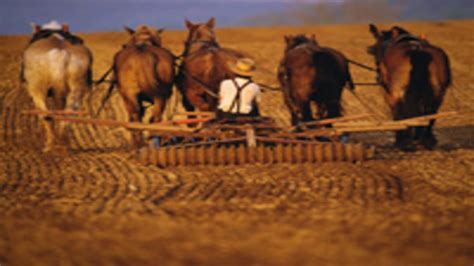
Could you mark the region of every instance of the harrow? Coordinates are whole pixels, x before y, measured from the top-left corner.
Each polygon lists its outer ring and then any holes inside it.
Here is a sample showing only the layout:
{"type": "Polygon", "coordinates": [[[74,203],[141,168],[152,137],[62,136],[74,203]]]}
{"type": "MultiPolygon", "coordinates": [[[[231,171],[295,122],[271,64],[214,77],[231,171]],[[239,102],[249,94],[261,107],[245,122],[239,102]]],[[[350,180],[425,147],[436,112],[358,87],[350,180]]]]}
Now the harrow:
{"type": "Polygon", "coordinates": [[[186,118],[153,124],[133,123],[113,120],[90,118],[85,114],[76,112],[31,110],[24,113],[48,117],[54,121],[63,121],[73,123],[93,124],[110,127],[121,127],[131,130],[148,131],[158,142],[158,146],[152,145],[138,149],[135,154],[136,159],[145,164],[166,167],[196,165],[239,165],[259,163],[264,164],[289,163],[318,163],[339,161],[356,162],[373,158],[376,148],[362,143],[345,142],[341,141],[346,134],[356,132],[374,132],[403,130],[409,127],[427,125],[430,120],[458,115],[456,112],[448,112],[396,121],[374,122],[359,121],[372,115],[361,115],[329,119],[305,123],[291,128],[285,129],[277,125],[272,118],[267,117],[251,118],[241,118],[227,121],[214,119],[214,114],[207,112],[190,112],[178,113],[176,117],[182,116],[186,118]]]}

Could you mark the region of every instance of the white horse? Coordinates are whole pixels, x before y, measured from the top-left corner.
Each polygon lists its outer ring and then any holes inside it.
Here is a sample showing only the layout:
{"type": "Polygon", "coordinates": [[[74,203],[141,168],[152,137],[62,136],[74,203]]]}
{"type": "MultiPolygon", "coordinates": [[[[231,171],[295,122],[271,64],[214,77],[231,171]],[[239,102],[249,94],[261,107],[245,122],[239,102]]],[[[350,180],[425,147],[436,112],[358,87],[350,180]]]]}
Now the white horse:
{"type": "MultiPolygon", "coordinates": [[[[83,43],[82,39],[70,33],[68,24],[60,24],[54,21],[41,26],[32,23],[33,31],[33,36],[23,54],[23,59],[21,73],[22,80],[26,83],[26,88],[31,97],[37,109],[44,110],[49,110],[45,102],[50,95],[53,98],[54,106],[52,109],[59,110],[77,110],[80,104],[84,92],[90,90],[92,81],[92,55],[89,49],[83,43]]],[[[54,125],[51,120],[43,117],[42,121],[46,132],[46,142],[43,151],[45,152],[50,151],[57,143],[57,135],[61,140],[65,141],[65,128],[64,123],[59,123],[57,130],[54,129],[54,125]]]]}

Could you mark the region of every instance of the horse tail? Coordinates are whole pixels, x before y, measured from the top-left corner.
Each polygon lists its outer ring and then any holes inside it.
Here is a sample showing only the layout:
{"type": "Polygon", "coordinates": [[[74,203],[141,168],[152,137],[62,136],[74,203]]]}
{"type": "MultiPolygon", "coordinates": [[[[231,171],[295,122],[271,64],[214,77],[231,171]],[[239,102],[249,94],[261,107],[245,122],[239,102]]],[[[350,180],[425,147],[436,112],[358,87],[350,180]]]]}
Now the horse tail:
{"type": "MultiPolygon", "coordinates": [[[[320,82],[324,82],[335,81],[342,73],[338,63],[336,59],[331,53],[325,52],[316,52],[313,56],[313,62],[317,72],[317,78],[320,82]]],[[[344,76],[344,80],[348,79],[344,76]]]]}
{"type": "Polygon", "coordinates": [[[160,61],[159,57],[153,53],[150,52],[145,52],[146,50],[143,50],[145,53],[140,53],[140,56],[136,57],[134,61],[135,69],[135,74],[137,82],[138,88],[141,90],[150,90],[160,97],[167,98],[171,95],[171,91],[163,88],[161,80],[159,76],[158,69],[158,65],[160,61]]]}
{"type": "Polygon", "coordinates": [[[417,109],[417,115],[432,113],[437,110],[430,110],[434,100],[434,87],[430,79],[431,72],[430,74],[429,66],[433,59],[430,53],[417,47],[406,52],[406,54],[410,59],[411,67],[409,78],[409,84],[405,96],[405,101],[408,101],[410,105],[417,109]]]}
{"type": "Polygon", "coordinates": [[[338,61],[333,54],[326,52],[316,52],[313,56],[313,62],[316,69],[316,77],[314,83],[314,87],[317,89],[316,94],[316,100],[325,112],[331,113],[330,116],[339,116],[342,109],[340,102],[343,86],[347,82],[347,78],[338,61]]]}

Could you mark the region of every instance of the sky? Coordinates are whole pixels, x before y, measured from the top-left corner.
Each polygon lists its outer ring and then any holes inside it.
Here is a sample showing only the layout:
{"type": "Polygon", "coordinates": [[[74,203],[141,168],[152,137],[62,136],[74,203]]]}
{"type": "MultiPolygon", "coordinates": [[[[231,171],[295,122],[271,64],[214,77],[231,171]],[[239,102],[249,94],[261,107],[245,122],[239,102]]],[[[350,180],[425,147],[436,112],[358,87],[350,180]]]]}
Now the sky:
{"type": "Polygon", "coordinates": [[[184,29],[184,18],[194,21],[206,21],[212,16],[216,17],[218,27],[289,25],[332,23],[376,22],[381,18],[385,18],[397,20],[436,20],[474,18],[474,0],[0,0],[0,34],[27,34],[31,33],[30,23],[44,24],[52,20],[69,23],[71,30],[75,32],[90,32],[121,31],[124,24],[133,27],[140,24],[148,24],[167,29],[184,29]],[[317,9],[317,4],[329,6],[329,8],[317,9]],[[384,14],[391,14],[390,18],[384,14]]]}
{"type": "Polygon", "coordinates": [[[185,18],[193,20],[207,20],[210,16],[215,16],[219,26],[225,27],[245,25],[245,19],[266,12],[280,12],[305,3],[283,0],[241,0],[237,1],[211,0],[198,1],[186,0],[117,0],[25,0],[0,0],[0,34],[7,34],[30,33],[30,22],[41,24],[54,19],[60,22],[68,22],[72,30],[79,31],[108,31],[121,30],[123,25],[135,26],[139,24],[149,24],[172,29],[179,29],[184,27],[183,22],[185,18]]]}

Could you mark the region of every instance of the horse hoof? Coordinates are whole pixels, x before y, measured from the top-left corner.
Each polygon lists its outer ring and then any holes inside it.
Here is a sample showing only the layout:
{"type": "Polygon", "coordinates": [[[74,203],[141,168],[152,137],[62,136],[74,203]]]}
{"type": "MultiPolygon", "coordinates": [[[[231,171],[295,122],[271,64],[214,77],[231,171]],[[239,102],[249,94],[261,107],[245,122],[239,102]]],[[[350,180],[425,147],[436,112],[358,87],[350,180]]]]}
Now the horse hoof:
{"type": "Polygon", "coordinates": [[[437,140],[433,137],[429,138],[426,138],[421,140],[421,144],[424,148],[429,150],[433,150],[437,144],[437,140]]]}
{"type": "Polygon", "coordinates": [[[349,135],[347,134],[345,134],[340,137],[340,142],[346,144],[349,142],[349,135]]]}
{"type": "Polygon", "coordinates": [[[416,151],[416,146],[413,142],[409,141],[397,141],[394,146],[398,149],[405,152],[412,152],[416,151]]]}
{"type": "Polygon", "coordinates": [[[332,140],[330,138],[326,137],[316,137],[316,140],[322,142],[329,142],[332,140]]]}
{"type": "Polygon", "coordinates": [[[161,141],[159,137],[153,137],[151,138],[150,139],[149,146],[150,148],[154,148],[156,149],[161,147],[161,141]]]}

